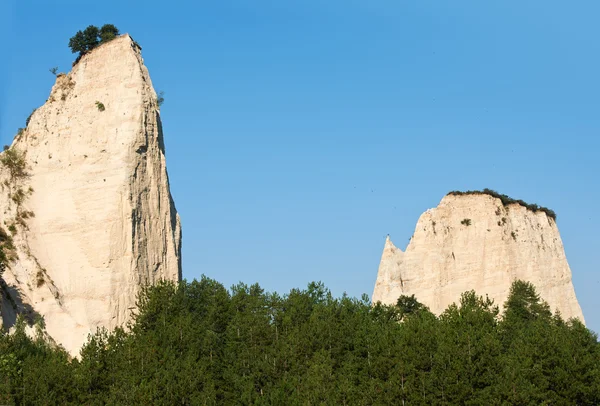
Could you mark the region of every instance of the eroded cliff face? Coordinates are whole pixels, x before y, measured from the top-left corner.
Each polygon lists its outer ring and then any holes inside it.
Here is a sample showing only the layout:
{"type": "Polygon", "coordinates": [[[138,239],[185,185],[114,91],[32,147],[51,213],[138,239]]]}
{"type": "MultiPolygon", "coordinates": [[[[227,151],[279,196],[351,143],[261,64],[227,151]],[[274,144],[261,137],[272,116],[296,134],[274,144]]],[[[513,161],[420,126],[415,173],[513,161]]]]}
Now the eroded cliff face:
{"type": "Polygon", "coordinates": [[[451,304],[458,301],[462,292],[474,290],[480,295],[488,295],[501,307],[507,298],[511,284],[516,278],[534,283],[542,298],[546,300],[553,311],[559,310],[564,318],[576,317],[585,322],[573,288],[570,270],[556,223],[543,212],[534,212],[518,204],[503,205],[500,199],[485,194],[460,196],[446,195],[437,208],[428,210],[419,218],[414,234],[405,252],[394,246],[388,236],[385,243],[372,300],[394,305],[400,295],[414,295],[421,302],[428,306],[433,313],[440,314],[451,304]]]}
{"type": "Polygon", "coordinates": [[[12,176],[7,165],[0,165],[0,202],[1,226],[13,236],[12,258],[3,276],[2,322],[10,328],[19,312],[32,321],[39,316],[43,316],[48,334],[75,356],[89,333],[100,327],[111,329],[126,322],[135,306],[136,296],[141,286],[162,279],[177,280],[181,279],[181,226],[169,189],[160,116],[157,97],[137,44],[126,34],[97,48],[83,57],[67,75],[59,75],[46,103],[34,112],[26,129],[15,138],[10,150],[25,154],[26,176],[12,176]]]}

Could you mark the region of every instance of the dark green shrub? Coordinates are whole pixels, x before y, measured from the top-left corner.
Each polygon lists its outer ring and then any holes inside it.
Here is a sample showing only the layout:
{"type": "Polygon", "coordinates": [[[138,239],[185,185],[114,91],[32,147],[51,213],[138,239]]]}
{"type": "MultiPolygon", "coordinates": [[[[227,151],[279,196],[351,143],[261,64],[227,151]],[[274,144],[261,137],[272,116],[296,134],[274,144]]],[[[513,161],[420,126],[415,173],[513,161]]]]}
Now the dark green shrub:
{"type": "Polygon", "coordinates": [[[157,96],[157,104],[160,108],[164,102],[164,91],[160,91],[158,95],[157,96]]]}
{"type": "Polygon", "coordinates": [[[56,76],[58,71],[58,67],[52,67],[54,68],[50,68],[49,71],[55,76],[56,76]]]}
{"type": "Polygon", "coordinates": [[[104,104],[98,101],[96,101],[96,104],[95,102],[97,109],[98,107],[98,110],[102,112],[105,111],[105,107],[104,104]]]}
{"type": "Polygon", "coordinates": [[[462,224],[466,226],[470,226],[471,224],[471,219],[466,218],[462,220],[461,223],[462,224]]]}

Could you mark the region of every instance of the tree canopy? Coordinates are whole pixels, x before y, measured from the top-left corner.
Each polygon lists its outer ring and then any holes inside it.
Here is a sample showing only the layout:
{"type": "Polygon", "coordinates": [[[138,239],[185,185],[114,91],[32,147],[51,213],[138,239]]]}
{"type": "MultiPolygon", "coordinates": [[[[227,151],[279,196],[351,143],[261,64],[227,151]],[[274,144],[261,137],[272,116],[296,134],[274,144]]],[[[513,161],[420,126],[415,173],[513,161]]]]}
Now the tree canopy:
{"type": "Polygon", "coordinates": [[[175,283],[162,282],[141,292],[134,320],[127,331],[120,328],[111,333],[101,330],[91,336],[81,351],[81,360],[70,360],[64,351],[45,342],[42,338],[30,339],[24,333],[22,319],[17,324],[16,334],[0,336],[0,404],[240,404],[275,405],[468,404],[476,405],[575,404],[600,404],[600,347],[597,336],[576,320],[563,321],[559,315],[552,315],[531,284],[519,281],[514,284],[501,316],[494,302],[469,291],[437,318],[413,297],[401,297],[397,306],[372,305],[367,298],[334,297],[322,283],[311,283],[305,290],[295,289],[283,296],[266,292],[257,284],[249,286],[241,283],[228,290],[212,279],[203,277],[198,281],[175,283]]]}
{"type": "Polygon", "coordinates": [[[112,24],[106,24],[99,28],[93,25],[89,25],[84,31],[78,31],[74,36],[70,38],[68,45],[73,53],[79,53],[79,57],[90,51],[99,45],[115,38],[119,35],[119,30],[112,24]]]}

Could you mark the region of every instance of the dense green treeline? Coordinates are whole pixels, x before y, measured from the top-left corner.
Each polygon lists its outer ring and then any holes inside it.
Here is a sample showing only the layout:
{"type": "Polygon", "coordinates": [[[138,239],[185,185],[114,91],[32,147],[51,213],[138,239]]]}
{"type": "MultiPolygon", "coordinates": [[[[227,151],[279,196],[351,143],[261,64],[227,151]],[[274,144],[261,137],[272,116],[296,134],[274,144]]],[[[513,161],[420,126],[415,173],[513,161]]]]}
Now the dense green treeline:
{"type": "Polygon", "coordinates": [[[66,353],[45,343],[40,330],[37,339],[28,339],[22,321],[14,334],[0,336],[0,404],[88,404],[201,405],[205,404],[314,405],[388,405],[393,404],[540,405],[600,405],[600,346],[595,335],[577,321],[563,321],[559,315],[553,315],[529,283],[516,281],[501,318],[492,302],[469,291],[459,301],[437,318],[412,297],[401,297],[396,306],[371,305],[367,298],[334,298],[322,284],[311,283],[306,290],[293,290],[285,296],[265,292],[257,285],[248,286],[240,284],[228,291],[216,281],[204,277],[200,280],[178,284],[163,283],[147,289],[140,295],[138,312],[128,332],[119,329],[112,333],[98,332],[81,351],[81,360],[70,360],[66,353]]]}

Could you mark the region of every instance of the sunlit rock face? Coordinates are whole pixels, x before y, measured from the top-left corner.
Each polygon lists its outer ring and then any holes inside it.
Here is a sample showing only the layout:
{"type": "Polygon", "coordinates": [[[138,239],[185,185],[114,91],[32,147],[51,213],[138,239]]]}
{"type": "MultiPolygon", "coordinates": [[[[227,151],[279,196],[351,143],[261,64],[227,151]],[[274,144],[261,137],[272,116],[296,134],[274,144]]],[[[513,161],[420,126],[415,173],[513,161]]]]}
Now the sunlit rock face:
{"type": "Polygon", "coordinates": [[[499,305],[503,304],[507,298],[511,284],[516,278],[534,283],[541,297],[547,301],[553,311],[558,310],[564,318],[577,318],[584,323],[583,315],[575,294],[570,270],[555,220],[542,211],[534,212],[518,204],[503,205],[500,199],[484,194],[462,195],[446,195],[437,207],[426,211],[419,219],[413,236],[405,252],[394,246],[388,236],[383,252],[373,295],[373,301],[394,305],[400,295],[413,295],[435,313],[440,314],[451,304],[458,301],[462,292],[474,290],[480,295],[487,295],[499,305]]]}
{"type": "Polygon", "coordinates": [[[3,276],[2,303],[2,321],[5,327],[13,325],[17,314],[22,314],[30,321],[43,316],[49,336],[75,356],[91,331],[95,332],[98,327],[114,328],[129,320],[141,286],[162,279],[177,280],[181,278],[181,232],[180,221],[170,193],[159,108],[156,94],[141,55],[140,47],[126,34],[95,49],[80,60],[68,75],[58,75],[47,102],[34,112],[26,129],[15,138],[10,148],[25,154],[27,176],[12,179],[6,166],[0,166],[0,224],[6,231],[11,224],[15,224],[13,259],[3,276]],[[17,202],[13,198],[21,189],[24,194],[23,202],[17,202]]]}

